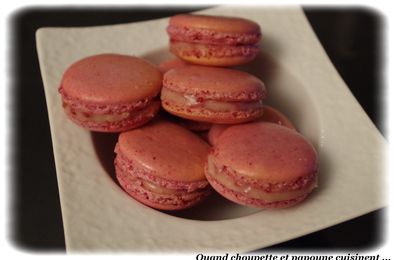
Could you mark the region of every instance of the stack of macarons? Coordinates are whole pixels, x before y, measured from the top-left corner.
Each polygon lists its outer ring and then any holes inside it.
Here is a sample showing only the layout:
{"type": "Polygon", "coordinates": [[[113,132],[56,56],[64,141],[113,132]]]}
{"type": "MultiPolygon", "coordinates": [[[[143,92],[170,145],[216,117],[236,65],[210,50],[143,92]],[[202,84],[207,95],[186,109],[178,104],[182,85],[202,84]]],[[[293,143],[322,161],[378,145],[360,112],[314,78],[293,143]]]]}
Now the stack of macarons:
{"type": "Polygon", "coordinates": [[[250,74],[230,67],[251,62],[260,51],[261,29],[257,23],[244,18],[184,14],[171,17],[167,29],[170,51],[177,57],[156,66],[141,58],[118,54],[100,54],[84,58],[72,64],[64,73],[59,90],[66,115],[75,123],[91,131],[120,133],[115,149],[116,156],[114,164],[117,179],[121,187],[132,197],[143,204],[160,210],[179,210],[194,206],[202,201],[214,190],[227,199],[244,206],[264,208],[280,208],[292,206],[304,200],[317,184],[318,158],[316,151],[310,142],[298,132],[288,118],[274,107],[263,105],[267,92],[264,82],[250,74]]]}

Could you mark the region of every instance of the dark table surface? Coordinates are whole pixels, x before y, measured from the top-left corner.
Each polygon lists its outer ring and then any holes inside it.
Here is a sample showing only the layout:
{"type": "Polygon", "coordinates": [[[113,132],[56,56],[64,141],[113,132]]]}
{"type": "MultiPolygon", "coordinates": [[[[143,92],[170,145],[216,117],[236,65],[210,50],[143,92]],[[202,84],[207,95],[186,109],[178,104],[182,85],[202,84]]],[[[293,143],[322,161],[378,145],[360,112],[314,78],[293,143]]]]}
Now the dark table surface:
{"type": "MultiPolygon", "coordinates": [[[[205,7],[163,7],[151,8],[130,6],[125,8],[103,7],[99,9],[77,7],[55,8],[31,8],[19,10],[10,17],[10,59],[12,79],[10,94],[11,127],[14,133],[12,137],[13,149],[11,149],[9,158],[13,167],[9,173],[11,181],[11,223],[9,237],[17,247],[37,252],[46,251],[65,251],[65,245],[56,176],[48,118],[43,86],[40,74],[35,41],[35,30],[41,27],[56,26],[63,27],[101,25],[124,23],[171,16],[177,13],[194,11],[205,7]]],[[[305,14],[334,65],[356,98],[380,131],[385,135],[382,97],[383,87],[381,75],[382,65],[382,17],[370,10],[359,8],[326,9],[305,7],[305,14]]],[[[262,248],[259,252],[266,250],[333,250],[368,249],[378,246],[384,242],[383,231],[385,227],[385,209],[380,209],[357,218],[308,235],[267,248],[262,248]]]]}

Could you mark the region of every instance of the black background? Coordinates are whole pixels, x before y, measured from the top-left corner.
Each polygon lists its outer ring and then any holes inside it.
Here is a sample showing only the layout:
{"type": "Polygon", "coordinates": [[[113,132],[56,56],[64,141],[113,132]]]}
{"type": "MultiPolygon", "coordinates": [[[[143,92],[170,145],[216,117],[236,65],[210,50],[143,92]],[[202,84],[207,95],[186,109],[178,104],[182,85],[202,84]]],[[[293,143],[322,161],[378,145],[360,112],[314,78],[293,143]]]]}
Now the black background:
{"type": "MultiPolygon", "coordinates": [[[[50,132],[43,86],[40,74],[35,41],[35,32],[39,27],[56,26],[83,26],[117,24],[171,16],[177,13],[197,10],[201,7],[180,8],[176,7],[159,7],[155,8],[130,6],[125,8],[115,7],[90,8],[76,7],[54,8],[32,8],[20,10],[9,19],[11,52],[9,58],[13,80],[10,89],[11,105],[9,109],[11,113],[12,142],[13,146],[9,158],[13,166],[10,175],[12,190],[10,206],[12,224],[9,230],[9,237],[14,244],[22,249],[37,251],[65,251],[65,245],[50,132]]],[[[359,102],[380,131],[385,135],[382,96],[383,90],[381,74],[382,68],[382,24],[383,18],[371,10],[360,8],[336,8],[332,9],[309,7],[305,7],[305,14],[333,63],[359,102]]],[[[268,248],[260,249],[259,253],[267,249],[284,250],[291,249],[300,250],[365,249],[378,246],[384,241],[385,208],[321,231],[268,248]]]]}

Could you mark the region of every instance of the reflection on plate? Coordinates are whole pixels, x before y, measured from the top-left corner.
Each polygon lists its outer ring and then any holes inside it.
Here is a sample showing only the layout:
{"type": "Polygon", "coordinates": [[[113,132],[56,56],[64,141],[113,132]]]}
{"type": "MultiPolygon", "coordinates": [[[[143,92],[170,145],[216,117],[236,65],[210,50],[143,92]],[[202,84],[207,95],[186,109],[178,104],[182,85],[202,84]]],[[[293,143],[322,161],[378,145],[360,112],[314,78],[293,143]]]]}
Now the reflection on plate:
{"type": "Polygon", "coordinates": [[[234,204],[215,194],[201,204],[193,208],[172,213],[153,210],[131,199],[116,183],[113,165],[113,149],[117,139],[117,134],[92,133],[73,124],[64,115],[57,89],[63,72],[72,62],[89,55],[110,52],[136,55],[157,63],[170,57],[166,45],[168,41],[165,30],[167,19],[120,25],[80,28],[44,28],[37,31],[37,45],[49,114],[66,241],[67,251],[85,250],[176,251],[220,250],[247,251],[271,245],[304,235],[361,215],[384,206],[381,193],[382,171],[381,165],[385,142],[336,72],[312,31],[300,8],[263,8],[253,9],[220,7],[201,11],[202,13],[238,16],[257,21],[262,26],[263,39],[261,46],[262,52],[256,60],[240,68],[257,76],[265,82],[269,93],[266,102],[278,108],[290,118],[302,134],[308,137],[318,149],[321,163],[318,189],[303,203],[292,208],[280,210],[264,210],[248,208],[234,204]]]}

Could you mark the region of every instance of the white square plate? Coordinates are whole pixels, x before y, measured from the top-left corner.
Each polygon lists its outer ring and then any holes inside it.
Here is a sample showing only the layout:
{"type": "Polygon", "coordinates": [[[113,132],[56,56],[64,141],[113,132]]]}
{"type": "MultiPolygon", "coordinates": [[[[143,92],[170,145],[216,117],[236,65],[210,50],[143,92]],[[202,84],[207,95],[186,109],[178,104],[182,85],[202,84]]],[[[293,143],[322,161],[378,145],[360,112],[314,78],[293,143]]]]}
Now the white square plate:
{"type": "Polygon", "coordinates": [[[260,77],[265,83],[269,91],[268,103],[273,104],[289,116],[300,131],[312,141],[319,151],[320,163],[319,187],[304,203],[292,208],[280,210],[267,210],[251,209],[233,204],[215,195],[201,205],[192,209],[172,214],[158,211],[146,207],[132,199],[115,183],[112,162],[116,134],[94,134],[71,123],[64,114],[58,89],[63,72],[74,61],[90,55],[102,53],[119,53],[139,56],[156,63],[170,56],[167,50],[168,40],[166,32],[167,19],[117,25],[79,28],[43,28],[37,31],[37,47],[49,114],[67,249],[69,251],[117,250],[130,251],[181,251],[218,250],[242,252],[265,247],[314,232],[385,206],[382,194],[383,170],[383,153],[386,143],[333,67],[300,8],[248,8],[219,7],[205,10],[198,13],[245,17],[261,24],[263,36],[262,52],[256,60],[243,68],[260,77]]]}

